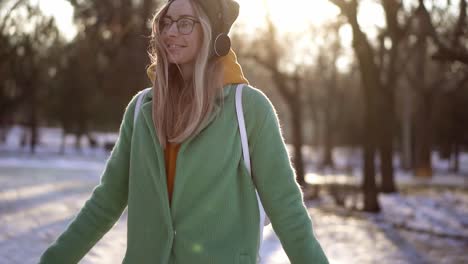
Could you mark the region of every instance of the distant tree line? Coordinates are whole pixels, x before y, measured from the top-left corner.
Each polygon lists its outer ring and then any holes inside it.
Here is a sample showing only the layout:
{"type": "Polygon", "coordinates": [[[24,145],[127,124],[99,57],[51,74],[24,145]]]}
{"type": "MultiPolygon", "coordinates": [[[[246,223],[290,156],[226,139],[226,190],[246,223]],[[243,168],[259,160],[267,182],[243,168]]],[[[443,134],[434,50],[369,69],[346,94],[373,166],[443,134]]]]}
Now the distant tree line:
{"type": "MultiPolygon", "coordinates": [[[[416,177],[431,177],[433,170],[431,155],[435,150],[443,158],[451,160],[451,169],[456,173],[460,167],[460,153],[468,147],[468,35],[466,0],[437,1],[433,0],[378,0],[385,19],[385,26],[379,28],[376,36],[367,33],[358,22],[360,0],[328,0],[341,10],[341,15],[332,21],[320,26],[310,25],[310,31],[300,34],[310,40],[310,49],[299,55],[310,59],[297,60],[294,35],[279,33],[270,16],[266,15],[265,28],[249,38],[239,30],[232,31],[232,42],[247,77],[253,85],[265,91],[278,107],[287,141],[293,146],[292,157],[299,183],[306,187],[303,146],[308,145],[321,150],[320,168],[338,167],[332,153],[338,145],[362,149],[364,211],[379,211],[377,195],[381,192],[398,192],[394,179],[395,161],[400,159],[402,168],[413,171],[416,177]],[[340,37],[340,32],[348,28],[352,33],[352,55],[347,70],[340,70],[337,65],[347,52],[340,37]]],[[[83,136],[93,143],[92,131],[115,131],[118,127],[125,106],[134,93],[150,85],[145,71],[149,61],[147,51],[150,32],[149,20],[162,1],[146,0],[67,0],[75,9],[74,21],[78,29],[78,35],[70,42],[62,37],[53,18],[45,16],[38,7],[25,0],[0,1],[0,127],[0,140],[5,140],[5,130],[13,124],[23,125],[27,130],[22,143],[34,152],[39,140],[38,126],[59,126],[67,134],[75,134],[78,148],[83,136]]]]}
{"type": "Polygon", "coordinates": [[[60,126],[66,134],[76,134],[78,148],[81,136],[86,136],[93,142],[90,132],[94,130],[115,131],[119,124],[123,111],[130,97],[137,91],[150,85],[144,69],[149,63],[147,52],[149,33],[148,22],[155,11],[159,2],[152,0],[134,1],[130,0],[108,1],[97,0],[89,1],[68,1],[74,8],[74,21],[78,29],[78,35],[71,41],[66,41],[60,33],[53,18],[44,16],[39,7],[26,0],[1,1],[0,6],[2,13],[0,20],[0,125],[5,128],[14,123],[19,123],[28,128],[23,141],[34,153],[38,140],[38,125],[60,126]]]}
{"type": "Polygon", "coordinates": [[[383,0],[377,1],[385,17],[385,27],[379,27],[377,37],[372,37],[363,30],[358,21],[359,8],[362,3],[358,0],[328,0],[340,9],[342,15],[327,25],[310,29],[311,51],[319,49],[315,64],[295,64],[291,71],[291,50],[295,49],[294,40],[279,35],[270,16],[266,17],[267,28],[258,34],[256,39],[247,44],[240,35],[237,41],[243,58],[263,67],[270,78],[267,82],[283,102],[289,115],[291,135],[290,140],[294,147],[293,158],[299,183],[305,184],[305,175],[303,157],[300,153],[304,144],[304,134],[313,133],[315,140],[311,143],[323,150],[322,166],[335,167],[331,153],[333,148],[340,145],[358,146],[362,149],[364,210],[375,212],[381,210],[377,198],[379,192],[391,193],[397,191],[394,179],[396,158],[400,159],[402,168],[412,170],[416,177],[432,177],[432,154],[436,149],[442,158],[451,160],[452,171],[459,172],[459,153],[468,147],[468,112],[465,106],[468,102],[468,33],[466,0],[452,1],[407,1],[383,0]],[[352,47],[355,59],[348,72],[344,73],[337,70],[338,59],[344,52],[339,40],[340,30],[346,27],[352,31],[352,47]],[[308,120],[307,116],[312,119],[314,130],[303,129],[308,120]]]}

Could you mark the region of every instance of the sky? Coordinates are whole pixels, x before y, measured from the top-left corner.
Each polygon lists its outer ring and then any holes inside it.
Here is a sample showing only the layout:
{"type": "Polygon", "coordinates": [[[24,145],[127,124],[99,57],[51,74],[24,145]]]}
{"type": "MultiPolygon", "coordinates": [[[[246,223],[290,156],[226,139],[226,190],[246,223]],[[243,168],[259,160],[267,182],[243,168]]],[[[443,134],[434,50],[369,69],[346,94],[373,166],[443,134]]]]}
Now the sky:
{"type": "MultiPolygon", "coordinates": [[[[275,24],[280,32],[300,32],[305,30],[311,25],[319,25],[335,18],[340,14],[338,8],[328,2],[328,0],[290,0],[286,1],[280,0],[236,0],[240,5],[240,14],[237,23],[241,24],[253,32],[264,24],[264,18],[268,10],[275,24]]],[[[66,0],[31,0],[34,2],[38,2],[42,10],[48,15],[53,15],[56,19],[59,26],[62,32],[67,39],[71,39],[76,33],[72,18],[73,14],[73,8],[66,0]]],[[[382,25],[384,20],[378,19],[380,10],[380,6],[369,0],[365,0],[361,7],[359,20],[363,27],[369,30],[373,28],[375,24],[382,25]]]]}
{"type": "MultiPolygon", "coordinates": [[[[339,9],[327,0],[290,0],[286,1],[282,0],[236,0],[240,6],[240,13],[235,25],[235,30],[241,30],[247,34],[254,36],[256,31],[260,29],[264,25],[267,12],[269,13],[280,34],[286,33],[294,36],[295,41],[293,49],[297,51],[293,63],[304,63],[304,60],[311,62],[309,56],[302,55],[310,52],[310,37],[306,36],[302,33],[308,31],[311,26],[318,27],[328,21],[333,21],[340,14],[339,9]]],[[[54,16],[61,31],[66,39],[71,40],[75,36],[77,32],[76,28],[73,24],[73,8],[66,0],[31,0],[38,3],[45,14],[54,16]]],[[[383,14],[380,5],[371,0],[363,0],[360,6],[359,15],[359,22],[364,31],[371,36],[376,34],[378,27],[384,26],[383,14]]],[[[343,45],[350,54],[352,34],[349,27],[343,27],[340,33],[340,37],[343,45]]],[[[349,56],[342,56],[338,61],[338,68],[344,70],[349,66],[350,61],[349,56]]]]}
{"type": "Polygon", "coordinates": [[[50,16],[54,16],[57,24],[64,37],[68,40],[73,39],[77,32],[77,30],[73,23],[73,8],[67,1],[63,0],[32,0],[33,3],[39,3],[40,8],[45,14],[50,16]]]}

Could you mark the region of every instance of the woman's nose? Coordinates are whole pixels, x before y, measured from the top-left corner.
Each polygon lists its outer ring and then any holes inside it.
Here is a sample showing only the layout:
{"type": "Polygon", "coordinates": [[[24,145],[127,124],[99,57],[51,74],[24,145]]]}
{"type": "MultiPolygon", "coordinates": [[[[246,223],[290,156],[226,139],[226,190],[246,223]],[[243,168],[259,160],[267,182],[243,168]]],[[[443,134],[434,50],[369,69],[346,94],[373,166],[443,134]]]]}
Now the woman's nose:
{"type": "Polygon", "coordinates": [[[169,27],[167,30],[167,34],[170,35],[174,36],[178,34],[178,32],[177,23],[175,22],[173,22],[169,27]]]}

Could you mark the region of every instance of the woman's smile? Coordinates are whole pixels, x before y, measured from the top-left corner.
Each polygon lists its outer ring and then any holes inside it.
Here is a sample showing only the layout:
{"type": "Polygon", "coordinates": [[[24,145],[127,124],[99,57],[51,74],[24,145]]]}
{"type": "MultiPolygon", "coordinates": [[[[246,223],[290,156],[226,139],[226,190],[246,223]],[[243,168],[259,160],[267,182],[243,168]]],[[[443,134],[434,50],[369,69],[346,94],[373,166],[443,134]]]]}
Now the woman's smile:
{"type": "Polygon", "coordinates": [[[168,51],[172,52],[176,52],[181,50],[182,49],[186,47],[186,46],[175,44],[167,44],[167,46],[166,46],[168,50],[168,51]]]}

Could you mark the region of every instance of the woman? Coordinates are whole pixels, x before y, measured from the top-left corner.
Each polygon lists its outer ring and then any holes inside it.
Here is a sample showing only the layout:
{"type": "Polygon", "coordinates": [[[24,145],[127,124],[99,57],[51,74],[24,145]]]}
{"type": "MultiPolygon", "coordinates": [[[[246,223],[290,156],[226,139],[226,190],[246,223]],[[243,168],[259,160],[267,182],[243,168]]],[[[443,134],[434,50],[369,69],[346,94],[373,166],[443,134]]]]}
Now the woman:
{"type": "Polygon", "coordinates": [[[143,97],[141,107],[136,107],[138,95],[131,100],[125,112],[118,141],[108,161],[99,186],[95,188],[91,197],[67,229],[42,256],[41,263],[77,263],[114,224],[128,204],[128,226],[127,249],[123,263],[241,264],[256,263],[259,242],[259,208],[257,204],[256,189],[287,254],[292,263],[327,263],[327,259],[313,233],[312,226],[284,144],[275,110],[265,95],[255,88],[245,86],[242,99],[251,158],[252,178],[243,163],[234,103],[235,84],[247,83],[232,51],[227,33],[238,14],[238,4],[231,0],[174,0],[168,2],[155,16],[153,22],[153,65],[147,70],[155,87],[143,97]]]}

